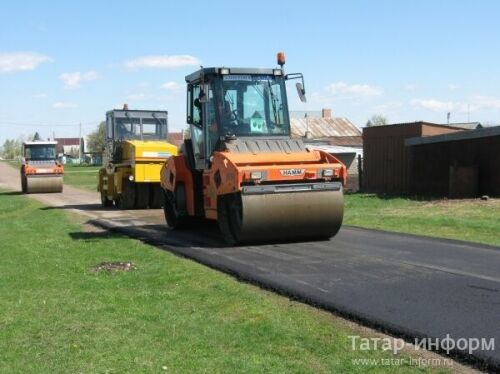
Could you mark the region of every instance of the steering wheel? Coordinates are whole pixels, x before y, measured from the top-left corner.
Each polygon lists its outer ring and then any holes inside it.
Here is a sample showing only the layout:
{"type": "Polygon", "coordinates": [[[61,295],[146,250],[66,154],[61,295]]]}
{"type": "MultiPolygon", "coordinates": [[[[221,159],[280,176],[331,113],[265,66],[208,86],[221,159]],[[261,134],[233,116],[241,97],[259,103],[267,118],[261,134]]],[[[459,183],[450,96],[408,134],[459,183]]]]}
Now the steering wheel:
{"type": "Polygon", "coordinates": [[[240,122],[238,117],[238,113],[237,109],[235,109],[231,111],[231,116],[232,116],[231,120],[235,122],[236,122],[237,125],[240,125],[240,122]]]}

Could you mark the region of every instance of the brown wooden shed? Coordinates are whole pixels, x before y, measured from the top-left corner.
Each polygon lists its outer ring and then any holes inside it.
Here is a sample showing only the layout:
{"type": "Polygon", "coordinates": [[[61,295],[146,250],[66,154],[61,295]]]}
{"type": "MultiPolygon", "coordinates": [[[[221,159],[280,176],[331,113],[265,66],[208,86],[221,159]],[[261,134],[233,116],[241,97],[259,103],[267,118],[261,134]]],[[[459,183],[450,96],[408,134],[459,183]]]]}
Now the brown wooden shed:
{"type": "Polygon", "coordinates": [[[464,129],[455,127],[431,123],[421,121],[419,122],[395,124],[382,126],[367,127],[363,128],[363,191],[379,193],[401,194],[410,193],[409,149],[405,145],[405,140],[410,138],[431,136],[465,131],[464,129]]]}
{"type": "Polygon", "coordinates": [[[474,197],[481,195],[500,196],[500,126],[422,138],[416,138],[405,140],[410,156],[410,190],[411,194],[456,197],[474,197]]]}

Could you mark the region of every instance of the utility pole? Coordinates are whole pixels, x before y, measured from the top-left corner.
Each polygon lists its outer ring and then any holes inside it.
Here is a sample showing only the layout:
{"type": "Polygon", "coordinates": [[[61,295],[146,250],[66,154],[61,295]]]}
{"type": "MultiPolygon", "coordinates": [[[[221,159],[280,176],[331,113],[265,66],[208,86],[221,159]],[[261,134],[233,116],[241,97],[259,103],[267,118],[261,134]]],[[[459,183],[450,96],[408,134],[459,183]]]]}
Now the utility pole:
{"type": "Polygon", "coordinates": [[[82,152],[82,145],[81,141],[82,137],[82,125],[80,121],[79,126],[79,164],[81,164],[82,152]]]}

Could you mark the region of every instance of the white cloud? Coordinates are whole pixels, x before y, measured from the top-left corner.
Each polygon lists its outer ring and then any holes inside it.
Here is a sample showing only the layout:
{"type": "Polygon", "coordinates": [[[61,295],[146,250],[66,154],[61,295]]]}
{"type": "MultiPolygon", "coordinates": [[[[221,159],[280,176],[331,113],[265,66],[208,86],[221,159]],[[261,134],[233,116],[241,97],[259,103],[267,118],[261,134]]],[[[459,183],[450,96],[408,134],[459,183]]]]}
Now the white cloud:
{"type": "Polygon", "coordinates": [[[37,93],[39,94],[35,94],[34,93],[33,98],[38,99],[44,99],[48,98],[48,94],[46,93],[37,93]]]}
{"type": "Polygon", "coordinates": [[[131,94],[127,95],[126,99],[132,101],[136,101],[147,100],[151,98],[151,96],[144,93],[139,93],[135,94],[131,94]]]}
{"type": "Polygon", "coordinates": [[[439,112],[450,112],[456,109],[459,103],[455,103],[450,101],[443,101],[432,99],[417,99],[410,101],[413,106],[432,111],[439,112]]]}
{"type": "Polygon", "coordinates": [[[99,74],[95,71],[87,71],[89,72],[84,72],[62,73],[59,77],[64,83],[66,89],[72,89],[80,87],[82,82],[91,81],[95,80],[99,78],[99,74]]]}
{"type": "Polygon", "coordinates": [[[408,91],[412,92],[416,90],[417,90],[418,87],[417,84],[409,83],[411,84],[406,84],[404,87],[405,90],[408,91]]]}
{"type": "Polygon", "coordinates": [[[173,81],[171,81],[164,83],[161,87],[165,89],[175,91],[173,90],[177,90],[181,87],[177,83],[173,81]]]}
{"type": "Polygon", "coordinates": [[[330,84],[326,89],[329,92],[334,95],[342,96],[357,97],[370,97],[381,96],[383,91],[380,88],[368,85],[369,84],[348,84],[344,82],[338,82],[330,84]]]}
{"type": "Polygon", "coordinates": [[[76,108],[77,106],[76,104],[68,102],[57,102],[53,104],[52,107],[56,109],[63,109],[76,108]]]}
{"type": "Polygon", "coordinates": [[[500,109],[500,98],[496,97],[488,96],[477,95],[472,97],[471,98],[471,111],[474,106],[474,110],[479,109],[500,109]]]}
{"type": "Polygon", "coordinates": [[[378,113],[382,113],[393,112],[398,109],[400,109],[403,105],[401,102],[397,101],[392,101],[377,105],[374,107],[374,111],[378,113]]]}
{"type": "Polygon", "coordinates": [[[458,112],[462,113],[473,112],[480,110],[500,110],[500,98],[489,96],[475,95],[477,96],[472,96],[466,101],[460,101],[456,102],[450,101],[444,101],[433,99],[416,99],[411,101],[411,104],[416,107],[436,112],[458,112]]]}
{"type": "Polygon", "coordinates": [[[451,91],[455,91],[459,89],[460,87],[460,85],[452,83],[451,83],[449,84],[448,85],[448,89],[451,91]]]}
{"type": "Polygon", "coordinates": [[[0,73],[8,73],[22,71],[28,71],[36,69],[40,64],[54,61],[49,57],[38,53],[32,52],[14,52],[10,53],[0,53],[0,73]]]}
{"type": "Polygon", "coordinates": [[[131,60],[125,62],[125,67],[131,70],[143,68],[153,68],[168,69],[187,66],[197,66],[201,64],[201,61],[197,58],[190,55],[174,55],[170,56],[166,55],[154,55],[150,56],[144,56],[131,60]]]}

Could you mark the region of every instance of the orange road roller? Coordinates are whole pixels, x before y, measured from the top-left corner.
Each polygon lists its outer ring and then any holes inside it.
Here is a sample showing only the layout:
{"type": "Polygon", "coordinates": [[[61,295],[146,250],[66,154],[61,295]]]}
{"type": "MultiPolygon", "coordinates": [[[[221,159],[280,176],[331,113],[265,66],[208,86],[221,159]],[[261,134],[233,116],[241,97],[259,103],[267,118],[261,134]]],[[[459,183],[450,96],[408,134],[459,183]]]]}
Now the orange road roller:
{"type": "Polygon", "coordinates": [[[57,157],[56,150],[57,142],[53,141],[32,141],[23,143],[23,163],[21,167],[21,185],[23,193],[40,193],[63,192],[63,180],[64,166],[57,161],[57,157]]]}
{"type": "Polygon", "coordinates": [[[217,221],[225,241],[232,245],[245,242],[263,242],[326,239],[333,237],[340,229],[343,218],[343,187],[346,181],[346,167],[334,156],[323,151],[308,149],[301,139],[291,139],[289,114],[285,84],[287,80],[297,79],[296,88],[301,101],[305,101],[304,79],[302,73],[284,74],[284,53],[278,53],[278,67],[269,69],[216,67],[212,68],[203,68],[187,76],[187,120],[189,131],[178,155],[168,159],[161,171],[161,185],[165,193],[164,207],[167,224],[174,229],[185,227],[203,218],[217,221]]]}

